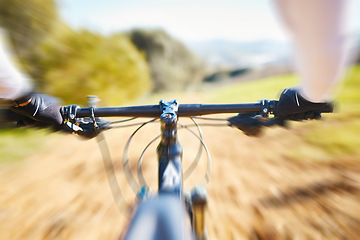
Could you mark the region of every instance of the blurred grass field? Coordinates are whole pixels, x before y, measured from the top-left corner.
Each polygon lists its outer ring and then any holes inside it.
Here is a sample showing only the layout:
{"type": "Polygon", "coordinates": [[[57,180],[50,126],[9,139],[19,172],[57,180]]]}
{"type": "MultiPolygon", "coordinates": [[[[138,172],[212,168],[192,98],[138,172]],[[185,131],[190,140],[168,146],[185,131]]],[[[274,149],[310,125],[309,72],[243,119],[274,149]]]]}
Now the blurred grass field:
{"type": "MultiPolygon", "coordinates": [[[[210,239],[359,239],[359,198],[360,194],[359,141],[360,132],[358,91],[360,86],[360,67],[353,67],[339,92],[337,113],[327,115],[320,121],[308,121],[291,124],[289,130],[278,127],[264,130],[264,136],[257,138],[247,137],[236,129],[222,128],[221,133],[213,128],[203,128],[204,138],[213,159],[212,164],[211,182],[207,187],[209,198],[207,225],[210,239]]],[[[46,130],[22,129],[4,129],[0,130],[1,153],[0,178],[0,239],[36,239],[40,240],[49,239],[117,239],[127,226],[128,218],[117,209],[109,187],[105,169],[101,161],[101,156],[95,140],[83,141],[79,137],[60,134],[51,134],[46,130]]],[[[283,88],[296,85],[296,77],[288,75],[255,81],[235,84],[195,93],[155,95],[146,100],[140,100],[139,104],[156,104],[159,98],[168,99],[176,98],[181,102],[221,103],[228,102],[252,102],[264,98],[276,99],[283,88]]],[[[127,203],[133,204],[134,195],[127,183],[120,164],[122,149],[133,129],[121,129],[106,133],[116,169],[116,176],[127,203]]],[[[141,152],[153,135],[158,133],[160,127],[155,125],[138,135],[130,155],[141,152]]],[[[154,151],[149,151],[143,166],[145,177],[151,185],[153,179],[157,183],[154,167],[157,163],[154,151]]],[[[181,141],[184,147],[184,170],[198,146],[191,141],[181,141]]],[[[185,189],[192,186],[205,168],[205,160],[194,175],[184,183],[185,189]]],[[[136,155],[131,161],[136,164],[136,155]]]]}
{"type": "MultiPolygon", "coordinates": [[[[291,123],[291,128],[299,134],[303,140],[301,145],[296,146],[290,150],[284,152],[284,154],[293,159],[309,159],[321,161],[329,161],[344,156],[349,156],[360,155],[360,112],[360,66],[355,66],[349,69],[337,95],[336,102],[336,113],[326,115],[326,120],[320,122],[316,121],[311,121],[304,123],[291,123]]],[[[195,96],[202,96],[195,99],[200,99],[202,103],[228,103],[255,102],[261,99],[277,99],[282,89],[297,84],[296,76],[292,75],[283,75],[254,81],[237,83],[197,93],[176,93],[156,94],[144,101],[149,104],[154,104],[159,99],[177,98],[180,102],[186,102],[190,95],[193,100],[195,96]]],[[[47,147],[49,142],[49,138],[56,138],[56,134],[49,134],[48,130],[20,129],[14,129],[2,128],[0,131],[0,163],[16,162],[47,147]]]]}

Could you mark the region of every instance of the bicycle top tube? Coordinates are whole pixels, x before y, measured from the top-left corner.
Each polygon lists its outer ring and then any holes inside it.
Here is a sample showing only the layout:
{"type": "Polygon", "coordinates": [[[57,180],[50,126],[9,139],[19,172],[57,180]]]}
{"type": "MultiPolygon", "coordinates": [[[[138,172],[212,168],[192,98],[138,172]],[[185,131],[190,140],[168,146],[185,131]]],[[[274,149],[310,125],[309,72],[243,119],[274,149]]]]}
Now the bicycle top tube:
{"type": "MultiPolygon", "coordinates": [[[[263,100],[258,103],[251,103],[229,104],[179,104],[178,115],[180,117],[187,117],[205,115],[209,114],[232,113],[268,113],[272,112],[275,106],[276,101],[263,100]]],[[[159,117],[161,113],[160,105],[145,105],[141,106],[119,107],[109,107],[93,108],[95,117],[118,117],[122,116],[131,117],[159,117]]],[[[91,108],[78,108],[76,113],[76,117],[88,117],[91,111],[91,108]]]]}

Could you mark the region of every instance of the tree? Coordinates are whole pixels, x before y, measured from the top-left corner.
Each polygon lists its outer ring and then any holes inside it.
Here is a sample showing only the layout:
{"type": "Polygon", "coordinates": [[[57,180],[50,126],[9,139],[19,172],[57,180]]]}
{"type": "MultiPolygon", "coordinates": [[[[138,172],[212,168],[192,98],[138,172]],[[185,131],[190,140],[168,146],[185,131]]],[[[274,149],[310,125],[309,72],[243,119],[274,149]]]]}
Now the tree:
{"type": "Polygon", "coordinates": [[[154,91],[185,89],[192,85],[201,81],[203,77],[203,64],[195,56],[191,51],[187,49],[185,45],[171,37],[167,33],[162,30],[155,30],[135,29],[129,33],[130,38],[137,48],[146,53],[146,58],[149,64],[154,88],[154,91]]]}
{"type": "Polygon", "coordinates": [[[9,35],[18,56],[23,60],[27,60],[33,50],[50,31],[54,23],[58,21],[57,8],[55,0],[0,0],[0,27],[5,28],[9,35]]]}

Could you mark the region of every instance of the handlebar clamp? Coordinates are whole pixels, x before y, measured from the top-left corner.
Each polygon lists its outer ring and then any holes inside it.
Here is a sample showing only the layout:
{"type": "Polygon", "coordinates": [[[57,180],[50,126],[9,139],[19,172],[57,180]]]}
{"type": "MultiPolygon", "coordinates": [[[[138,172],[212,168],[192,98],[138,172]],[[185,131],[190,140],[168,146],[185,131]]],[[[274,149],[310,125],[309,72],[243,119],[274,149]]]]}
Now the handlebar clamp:
{"type": "Polygon", "coordinates": [[[277,102],[278,101],[272,100],[262,100],[260,101],[261,105],[261,113],[262,117],[268,117],[269,114],[272,114],[276,106],[277,102]]]}
{"type": "Polygon", "coordinates": [[[73,133],[77,134],[86,138],[92,138],[96,136],[100,133],[101,130],[99,124],[100,124],[102,129],[106,129],[106,121],[101,121],[101,124],[100,119],[96,119],[94,115],[94,109],[92,106],[90,109],[90,117],[86,118],[77,118],[77,110],[81,107],[77,105],[67,105],[69,106],[64,106],[60,108],[60,111],[63,118],[63,121],[65,129],[63,130],[73,133]]]}
{"type": "Polygon", "coordinates": [[[70,122],[75,123],[76,116],[77,110],[77,109],[81,107],[78,105],[70,105],[66,106],[62,106],[60,109],[61,114],[63,118],[63,122],[69,121],[70,122]]]}

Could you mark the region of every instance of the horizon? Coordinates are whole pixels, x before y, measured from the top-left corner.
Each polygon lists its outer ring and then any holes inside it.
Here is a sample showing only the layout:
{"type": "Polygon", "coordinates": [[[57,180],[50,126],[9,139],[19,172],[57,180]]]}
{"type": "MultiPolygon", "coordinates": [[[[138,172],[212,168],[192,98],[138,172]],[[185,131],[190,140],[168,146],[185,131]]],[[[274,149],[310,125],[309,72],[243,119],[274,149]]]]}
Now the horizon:
{"type": "Polygon", "coordinates": [[[121,31],[128,31],[135,28],[157,28],[162,29],[171,35],[187,43],[211,40],[242,41],[253,41],[265,39],[280,41],[287,41],[287,35],[272,8],[270,1],[266,0],[253,1],[249,0],[244,1],[224,0],[220,1],[212,0],[208,1],[200,0],[193,1],[187,0],[170,2],[162,0],[154,0],[150,1],[140,0],[136,0],[126,3],[113,0],[105,0],[101,2],[88,2],[84,0],[62,0],[60,3],[60,12],[61,16],[66,23],[75,28],[84,28],[96,31],[105,34],[109,34],[121,31]]]}
{"type": "MultiPolygon", "coordinates": [[[[135,28],[155,28],[162,29],[171,35],[186,43],[220,40],[239,42],[247,42],[263,40],[269,40],[287,42],[289,39],[288,35],[277,15],[271,0],[259,0],[255,1],[249,0],[184,0],[180,1],[152,0],[135,0],[127,2],[112,0],[95,1],[79,0],[60,0],[59,5],[60,15],[64,22],[75,28],[84,28],[106,34],[128,31],[135,28]]],[[[360,8],[360,1],[351,1],[348,14],[351,32],[360,33],[360,24],[357,20],[360,8]]]]}

